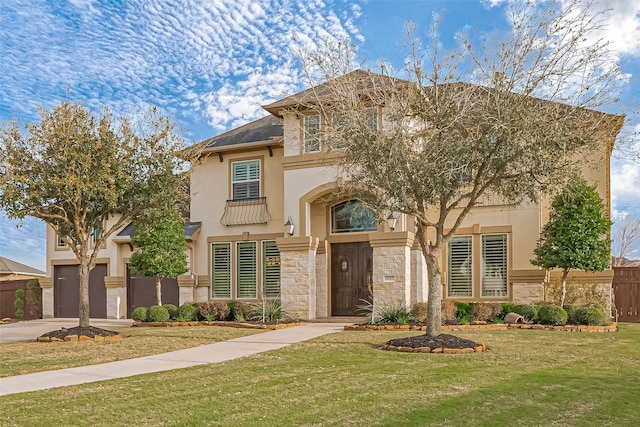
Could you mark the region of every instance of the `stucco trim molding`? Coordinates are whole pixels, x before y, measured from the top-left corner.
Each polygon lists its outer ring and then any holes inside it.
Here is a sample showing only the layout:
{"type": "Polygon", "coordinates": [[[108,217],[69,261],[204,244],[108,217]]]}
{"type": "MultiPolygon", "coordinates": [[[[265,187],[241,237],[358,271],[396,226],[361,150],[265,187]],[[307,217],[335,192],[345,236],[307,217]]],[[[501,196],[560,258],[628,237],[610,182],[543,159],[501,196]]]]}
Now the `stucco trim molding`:
{"type": "Polygon", "coordinates": [[[400,231],[398,232],[375,232],[369,234],[369,240],[371,247],[375,248],[384,247],[400,247],[404,246],[409,247],[413,246],[415,235],[409,231],[400,231]]]}
{"type": "Polygon", "coordinates": [[[512,270],[508,272],[509,281],[513,283],[540,283],[544,282],[546,273],[545,269],[522,269],[520,270],[512,270]]]}
{"type": "MultiPolygon", "coordinates": [[[[579,271],[570,271],[567,277],[567,281],[580,282],[578,283],[590,284],[609,283],[613,280],[614,272],[611,268],[602,272],[593,272],[579,271]]],[[[550,274],[552,280],[561,280],[562,271],[558,270],[553,270],[550,274]]]]}
{"type": "Polygon", "coordinates": [[[307,251],[316,250],[319,244],[319,240],[317,237],[309,236],[303,236],[301,237],[288,237],[280,238],[276,239],[276,243],[280,252],[297,251],[307,251]]]}
{"type": "Polygon", "coordinates": [[[112,288],[125,288],[126,286],[126,281],[124,276],[105,276],[104,279],[105,286],[107,289],[112,288]]]}
{"type": "Polygon", "coordinates": [[[181,275],[177,277],[178,287],[194,287],[195,285],[195,276],[191,275],[181,275]]]}
{"type": "Polygon", "coordinates": [[[47,277],[43,278],[39,278],[39,285],[42,289],[47,288],[53,288],[53,278],[51,277],[47,277]]]}

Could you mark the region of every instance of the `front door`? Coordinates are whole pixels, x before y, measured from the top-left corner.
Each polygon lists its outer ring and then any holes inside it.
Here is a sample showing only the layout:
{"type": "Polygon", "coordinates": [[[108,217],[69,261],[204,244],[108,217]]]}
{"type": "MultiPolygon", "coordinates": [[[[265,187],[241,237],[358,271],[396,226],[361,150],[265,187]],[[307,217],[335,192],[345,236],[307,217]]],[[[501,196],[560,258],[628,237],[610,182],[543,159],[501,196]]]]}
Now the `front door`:
{"type": "Polygon", "coordinates": [[[332,288],[331,297],[331,315],[336,316],[352,316],[362,314],[357,311],[359,305],[367,304],[364,301],[371,302],[372,296],[372,273],[373,251],[368,242],[357,242],[353,243],[331,244],[331,284],[332,288]]]}

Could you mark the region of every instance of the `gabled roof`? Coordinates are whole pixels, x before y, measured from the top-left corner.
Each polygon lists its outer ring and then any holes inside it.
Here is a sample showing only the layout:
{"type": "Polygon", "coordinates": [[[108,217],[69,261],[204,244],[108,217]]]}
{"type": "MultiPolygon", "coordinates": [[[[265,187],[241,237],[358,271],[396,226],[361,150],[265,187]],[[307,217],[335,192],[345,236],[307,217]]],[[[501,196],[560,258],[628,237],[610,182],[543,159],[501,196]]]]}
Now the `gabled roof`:
{"type": "Polygon", "coordinates": [[[342,81],[351,84],[355,82],[358,90],[367,91],[389,87],[390,83],[396,83],[406,84],[411,82],[396,78],[373,72],[358,69],[336,78],[332,82],[331,86],[326,82],[287,97],[262,107],[274,115],[280,115],[282,110],[299,105],[304,105],[319,99],[325,99],[329,100],[333,97],[331,87],[342,81]]]}
{"type": "Polygon", "coordinates": [[[37,269],[28,266],[4,257],[0,257],[0,274],[17,274],[37,276],[46,276],[46,273],[37,269]]]}
{"type": "MultiPolygon", "coordinates": [[[[121,230],[121,231],[117,233],[113,240],[118,243],[129,243],[131,239],[135,232],[135,226],[133,222],[131,222],[121,230]]],[[[185,222],[184,227],[185,240],[192,240],[197,234],[200,230],[202,222],[185,222]]]]}
{"type": "Polygon", "coordinates": [[[201,142],[200,144],[204,152],[209,152],[224,151],[245,146],[249,144],[253,146],[265,146],[270,145],[274,146],[280,144],[283,137],[283,125],[280,118],[270,115],[262,118],[201,142]]]}

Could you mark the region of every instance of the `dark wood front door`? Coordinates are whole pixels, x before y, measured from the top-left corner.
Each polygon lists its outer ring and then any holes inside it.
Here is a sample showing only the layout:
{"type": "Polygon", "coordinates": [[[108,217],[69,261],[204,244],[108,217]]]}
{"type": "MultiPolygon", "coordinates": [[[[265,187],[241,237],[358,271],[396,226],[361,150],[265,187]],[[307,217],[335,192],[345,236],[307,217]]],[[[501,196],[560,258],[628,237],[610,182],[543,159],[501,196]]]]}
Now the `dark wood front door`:
{"type": "Polygon", "coordinates": [[[357,242],[353,243],[331,244],[331,284],[332,288],[331,297],[331,315],[336,316],[352,316],[360,314],[357,310],[358,306],[364,304],[363,300],[371,301],[372,296],[371,292],[373,251],[368,242],[357,242]]]}

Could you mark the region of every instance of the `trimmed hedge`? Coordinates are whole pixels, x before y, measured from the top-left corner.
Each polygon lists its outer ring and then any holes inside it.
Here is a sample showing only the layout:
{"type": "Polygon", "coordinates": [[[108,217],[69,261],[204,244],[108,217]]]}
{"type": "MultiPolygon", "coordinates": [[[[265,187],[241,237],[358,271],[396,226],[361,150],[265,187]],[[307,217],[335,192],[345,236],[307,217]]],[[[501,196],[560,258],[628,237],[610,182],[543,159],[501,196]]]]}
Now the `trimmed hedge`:
{"type": "Polygon", "coordinates": [[[578,323],[586,325],[605,325],[606,321],[607,320],[603,309],[600,307],[593,305],[589,306],[583,307],[576,309],[575,318],[578,323]]]}
{"type": "Polygon", "coordinates": [[[514,312],[521,315],[528,321],[532,321],[536,320],[538,315],[538,311],[536,307],[535,306],[527,305],[517,305],[513,308],[513,312],[514,312]]]}
{"type": "Polygon", "coordinates": [[[538,319],[541,324],[554,325],[563,325],[567,323],[568,316],[566,311],[563,308],[553,304],[549,304],[540,306],[538,313],[538,319]]]}
{"type": "Polygon", "coordinates": [[[177,318],[178,314],[178,307],[173,304],[163,304],[163,307],[165,307],[169,313],[170,318],[171,320],[175,320],[177,318]]]}
{"type": "Polygon", "coordinates": [[[196,320],[197,313],[197,309],[196,308],[193,304],[189,303],[186,303],[181,305],[178,309],[178,317],[185,319],[189,321],[196,320]]]}
{"type": "Polygon", "coordinates": [[[147,320],[147,315],[148,309],[145,307],[136,307],[133,311],[131,315],[132,319],[135,321],[139,322],[143,322],[147,320]]]}
{"type": "Polygon", "coordinates": [[[149,308],[147,312],[147,320],[153,322],[164,322],[169,320],[169,311],[163,306],[154,305],[149,308]]]}

